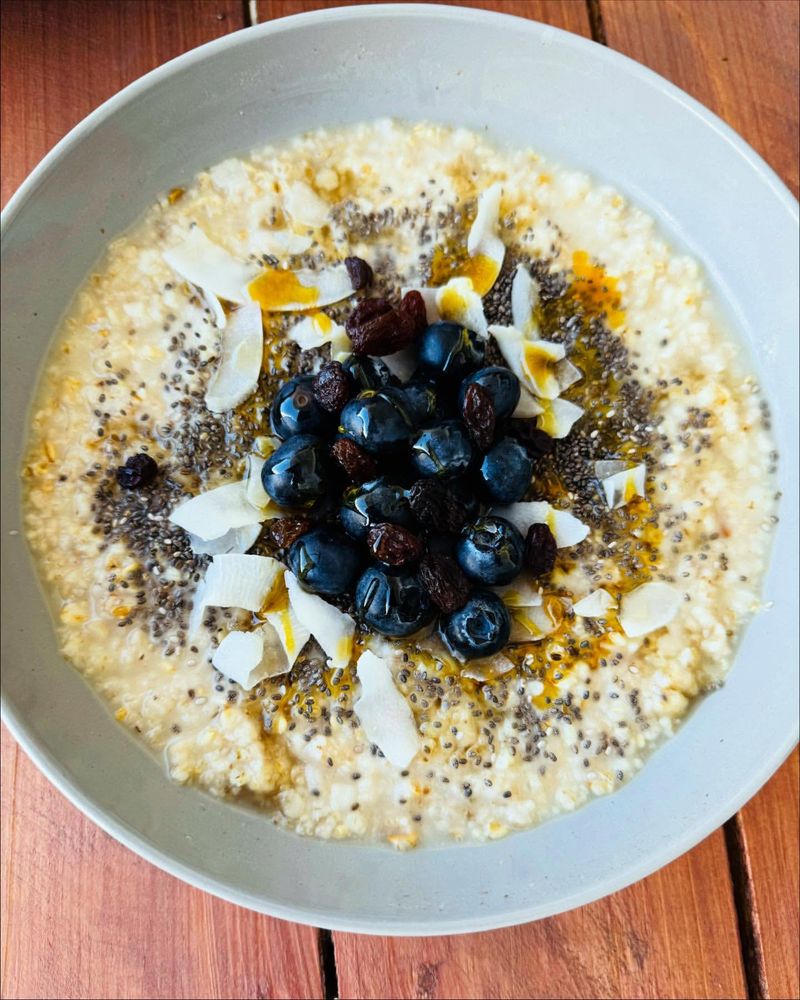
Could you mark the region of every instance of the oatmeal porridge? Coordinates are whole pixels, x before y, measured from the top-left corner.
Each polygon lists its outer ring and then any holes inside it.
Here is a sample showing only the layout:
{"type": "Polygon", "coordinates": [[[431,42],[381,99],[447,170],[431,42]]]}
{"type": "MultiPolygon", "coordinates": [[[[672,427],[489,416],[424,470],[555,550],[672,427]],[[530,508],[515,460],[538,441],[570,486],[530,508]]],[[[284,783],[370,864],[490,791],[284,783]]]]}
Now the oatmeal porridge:
{"type": "Polygon", "coordinates": [[[484,840],[541,822],[621,786],[676,729],[697,697],[723,684],[742,628],[756,610],[774,515],[774,454],[764,399],[722,323],[699,264],[671,249],[652,219],[612,190],[528,151],[500,149],[469,131],[382,121],[308,135],[218,164],[160,198],[136,227],[114,241],[75,299],[46,363],[37,395],[24,468],[26,533],[52,603],[63,653],[107,699],[116,718],[162,755],[172,779],[260,804],[272,821],[318,837],[367,837],[404,848],[445,839],[484,840]]]}

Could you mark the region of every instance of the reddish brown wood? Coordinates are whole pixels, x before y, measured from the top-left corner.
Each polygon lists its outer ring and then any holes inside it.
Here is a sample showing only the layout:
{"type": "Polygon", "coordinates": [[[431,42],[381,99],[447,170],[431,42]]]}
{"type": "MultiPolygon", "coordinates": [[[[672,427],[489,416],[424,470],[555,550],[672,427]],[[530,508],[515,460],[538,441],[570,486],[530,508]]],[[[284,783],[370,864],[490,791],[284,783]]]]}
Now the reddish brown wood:
{"type": "MultiPolygon", "coordinates": [[[[584,0],[447,0],[453,5],[466,6],[501,11],[507,14],[525,17],[553,25],[588,37],[590,33],[588,13],[584,0]]],[[[258,21],[265,21],[270,19],[333,6],[348,6],[361,3],[375,2],[375,0],[339,0],[334,4],[321,0],[257,0],[258,21]]]]}
{"type": "Polygon", "coordinates": [[[548,920],[486,934],[426,939],[367,938],[345,934],[334,935],[341,998],[419,997],[442,998],[556,998],[742,997],[746,995],[723,836],[719,830],[694,850],[650,878],[597,903],[548,920]]]}
{"type": "Polygon", "coordinates": [[[3,781],[2,996],[6,998],[72,998],[323,997],[316,930],[265,917],[215,899],[172,878],[128,851],[75,810],[36,770],[4,729],[2,756],[3,781]]]}
{"type": "Polygon", "coordinates": [[[798,852],[798,830],[800,826],[800,758],[796,750],[790,758],[760,794],[744,807],[738,817],[746,869],[752,895],[754,928],[760,947],[760,969],[771,1000],[793,1000],[800,995],[800,858],[798,852]]]}
{"type": "MultiPolygon", "coordinates": [[[[253,914],[194,890],[147,864],[100,831],[62,798],[41,776],[3,730],[2,873],[2,996],[6,998],[219,997],[323,997],[317,931],[253,914]]],[[[3,114],[3,202],[46,151],[80,119],[125,84],[179,53],[244,25],[244,6],[237,0],[123,0],[119,2],[8,0],[2,4],[3,114]]]]}
{"type": "MultiPolygon", "coordinates": [[[[39,774],[3,733],[2,996],[7,997],[322,997],[317,932],[250,914],[188,888],[136,858],[81,817],[39,774]]],[[[341,996],[442,997],[603,997],[744,996],[744,981],[723,837],[718,831],[695,850],[646,881],[581,910],[524,927],[459,938],[401,940],[334,934],[341,996]]],[[[3,201],[38,159],[77,121],[127,82],[184,50],[243,25],[245,5],[237,0],[4,0],[2,10],[4,150],[3,201]]],[[[796,189],[796,43],[798,6],[790,0],[681,0],[600,0],[599,11],[608,43],[652,66],[708,104],[745,135],[796,189]]],[[[797,996],[797,758],[740,815],[754,909],[766,977],[772,997],[797,996]]],[[[470,6],[493,7],[589,35],[587,5],[580,0],[464,0],[470,6]]],[[[329,5],[318,0],[258,0],[259,20],[329,5]]]]}
{"type": "Polygon", "coordinates": [[[2,82],[3,151],[2,202],[6,201],[33,166],[75,124],[121,88],[162,63],[194,47],[244,26],[244,8],[241,0],[122,0],[113,3],[102,0],[5,0],[2,4],[2,82]]]}
{"type": "Polygon", "coordinates": [[[798,35],[800,4],[790,0],[607,0],[600,0],[600,11],[607,44],[656,70],[716,112],[748,141],[782,177],[796,195],[798,190],[798,35]]]}

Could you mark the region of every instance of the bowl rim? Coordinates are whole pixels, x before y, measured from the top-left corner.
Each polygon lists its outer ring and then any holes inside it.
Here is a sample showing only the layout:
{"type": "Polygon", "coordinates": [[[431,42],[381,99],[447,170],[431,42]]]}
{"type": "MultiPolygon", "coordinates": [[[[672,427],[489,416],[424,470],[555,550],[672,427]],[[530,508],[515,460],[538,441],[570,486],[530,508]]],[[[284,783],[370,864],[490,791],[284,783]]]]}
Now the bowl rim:
{"type": "MultiPolygon", "coordinates": [[[[0,718],[37,768],[74,806],[113,838],[160,869],[214,896],[265,914],[311,926],[376,935],[429,936],[497,929],[535,920],[581,906],[619,890],[647,876],[687,852],[726,821],[761,788],[791,752],[798,739],[798,725],[751,771],[735,793],[708,814],[687,825],[682,836],[662,847],[654,846],[638,864],[612,876],[606,876],[598,893],[596,883],[553,907],[545,902],[526,906],[498,915],[481,914],[461,919],[446,918],[421,926],[407,919],[377,923],[316,910],[311,906],[287,906],[244,893],[206,874],[201,868],[185,864],[159,848],[150,838],[110,815],[73,779],[56,757],[42,747],[27,727],[23,715],[5,696],[0,696],[0,718]]],[[[746,161],[796,223],[798,218],[798,201],[766,161],[730,126],[690,95],[646,66],[617,51],[560,28],[502,12],[440,4],[388,3],[325,8],[280,18],[234,31],[183,53],[131,82],[82,119],[41,159],[10,198],[0,217],[0,233],[10,226],[65,151],[139,95],[161,83],[180,70],[204,60],[210,54],[251,41],[254,36],[265,37],[290,32],[302,24],[405,16],[421,20],[436,15],[475,24],[513,20],[517,30],[539,39],[553,35],[559,44],[581,50],[594,59],[621,66],[635,81],[661,91],[719,135],[739,157],[746,161]]]]}

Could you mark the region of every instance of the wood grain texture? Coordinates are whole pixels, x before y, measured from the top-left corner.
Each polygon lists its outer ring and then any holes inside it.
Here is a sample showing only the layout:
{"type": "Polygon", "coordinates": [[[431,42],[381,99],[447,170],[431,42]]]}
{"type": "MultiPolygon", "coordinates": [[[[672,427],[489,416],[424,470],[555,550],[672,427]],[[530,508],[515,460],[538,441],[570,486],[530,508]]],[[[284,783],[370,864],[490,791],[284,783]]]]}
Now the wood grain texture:
{"type": "Polygon", "coordinates": [[[2,739],[3,826],[2,879],[2,997],[7,998],[182,998],[323,997],[316,930],[265,917],[221,901],[172,878],[124,848],[79,813],[37,771],[4,729],[2,739]]]}
{"type": "Polygon", "coordinates": [[[244,7],[241,0],[65,0],[4,0],[0,8],[3,75],[2,92],[2,114],[4,125],[2,200],[4,204],[34,165],[80,120],[131,81],[185,51],[244,26],[244,7]]]}
{"type": "Polygon", "coordinates": [[[739,132],[772,166],[796,196],[798,191],[798,33],[800,21],[800,5],[793,0],[600,0],[600,11],[607,44],[655,70],[701,101],[739,132]]]}
{"type": "Polygon", "coordinates": [[[760,794],[744,807],[739,816],[748,875],[751,883],[755,925],[760,944],[762,970],[769,997],[773,1000],[795,1000],[800,994],[800,911],[797,906],[800,895],[800,857],[798,853],[798,829],[800,825],[800,757],[796,750],[760,794]]]}
{"type": "Polygon", "coordinates": [[[697,848],[648,879],[599,902],[550,919],[490,933],[426,939],[372,938],[336,933],[334,938],[340,997],[347,998],[555,998],[746,997],[723,837],[719,830],[697,848]]]}
{"type": "MultiPolygon", "coordinates": [[[[222,902],[183,884],[136,857],[89,822],[46,781],[3,730],[1,995],[5,998],[323,997],[317,931],[264,917],[222,902]]],[[[39,159],[78,121],[124,85],[179,53],[244,25],[244,6],[237,0],[123,0],[119,3],[24,0],[4,0],[2,7],[3,114],[4,128],[2,190],[4,202],[39,159]]]]}
{"type": "MultiPolygon", "coordinates": [[[[2,997],[323,997],[317,932],[239,910],[187,887],[138,859],[89,823],[51,787],[4,732],[3,743],[2,997]]],[[[693,851],[644,882],[586,908],[526,927],[458,938],[396,939],[333,935],[341,997],[740,997],[746,994],[724,839],[719,831],[693,851]]],[[[178,53],[242,25],[246,5],[238,0],[4,0],[2,11],[4,150],[3,201],[40,157],[79,119],[131,80],[178,53]]],[[[597,6],[609,44],[654,67],[718,112],[749,140],[796,190],[797,71],[796,40],[798,6],[791,0],[700,1],[602,0],[597,6]]],[[[765,973],[771,997],[797,997],[797,757],[740,814],[765,973]]],[[[499,9],[590,35],[587,5],[581,0],[464,0],[467,5],[499,9]]],[[[257,0],[258,20],[334,5],[313,0],[257,0]]]]}
{"type": "MultiPolygon", "coordinates": [[[[449,4],[500,11],[507,14],[525,17],[546,23],[589,37],[590,29],[586,3],[582,0],[448,0],[449,4]]],[[[257,0],[257,15],[260,22],[274,18],[334,6],[348,6],[372,2],[376,0],[339,0],[335,4],[324,0],[257,0]]]]}

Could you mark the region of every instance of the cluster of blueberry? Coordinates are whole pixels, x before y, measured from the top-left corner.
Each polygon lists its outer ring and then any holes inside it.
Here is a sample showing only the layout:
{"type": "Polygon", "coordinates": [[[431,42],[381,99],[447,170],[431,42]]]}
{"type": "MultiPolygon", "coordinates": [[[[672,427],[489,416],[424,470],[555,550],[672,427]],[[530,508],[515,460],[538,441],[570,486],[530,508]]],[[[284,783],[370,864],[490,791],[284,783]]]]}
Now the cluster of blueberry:
{"type": "Polygon", "coordinates": [[[444,606],[425,585],[425,575],[413,564],[388,565],[378,559],[366,566],[368,534],[378,526],[399,526],[416,534],[427,553],[439,553],[453,560],[453,571],[470,582],[459,605],[441,616],[440,632],[452,652],[465,659],[491,655],[508,643],[510,616],[500,596],[486,588],[507,584],[522,570],[526,542],[515,527],[502,518],[481,514],[482,507],[519,501],[529,489],[534,462],[526,446],[502,432],[520,400],[520,384],[508,368],[484,365],[484,343],[471,331],[454,323],[438,322],[426,327],[417,344],[418,367],[412,378],[402,385],[379,358],[353,354],[340,365],[349,382],[348,399],[336,413],[322,406],[311,375],[297,376],[282,386],[271,405],[271,430],[284,442],[266,461],[261,472],[264,489],[277,505],[318,516],[318,523],[292,542],[286,559],[304,589],[327,597],[354,591],[356,617],[370,630],[391,637],[407,637],[431,622],[444,606]],[[408,501],[423,480],[445,483],[453,504],[464,513],[465,522],[459,533],[443,533],[408,501]],[[344,485],[331,451],[331,442],[346,437],[370,460],[379,474],[366,482],[344,485]],[[488,395],[492,431],[488,441],[462,420],[470,385],[488,395]]]}

